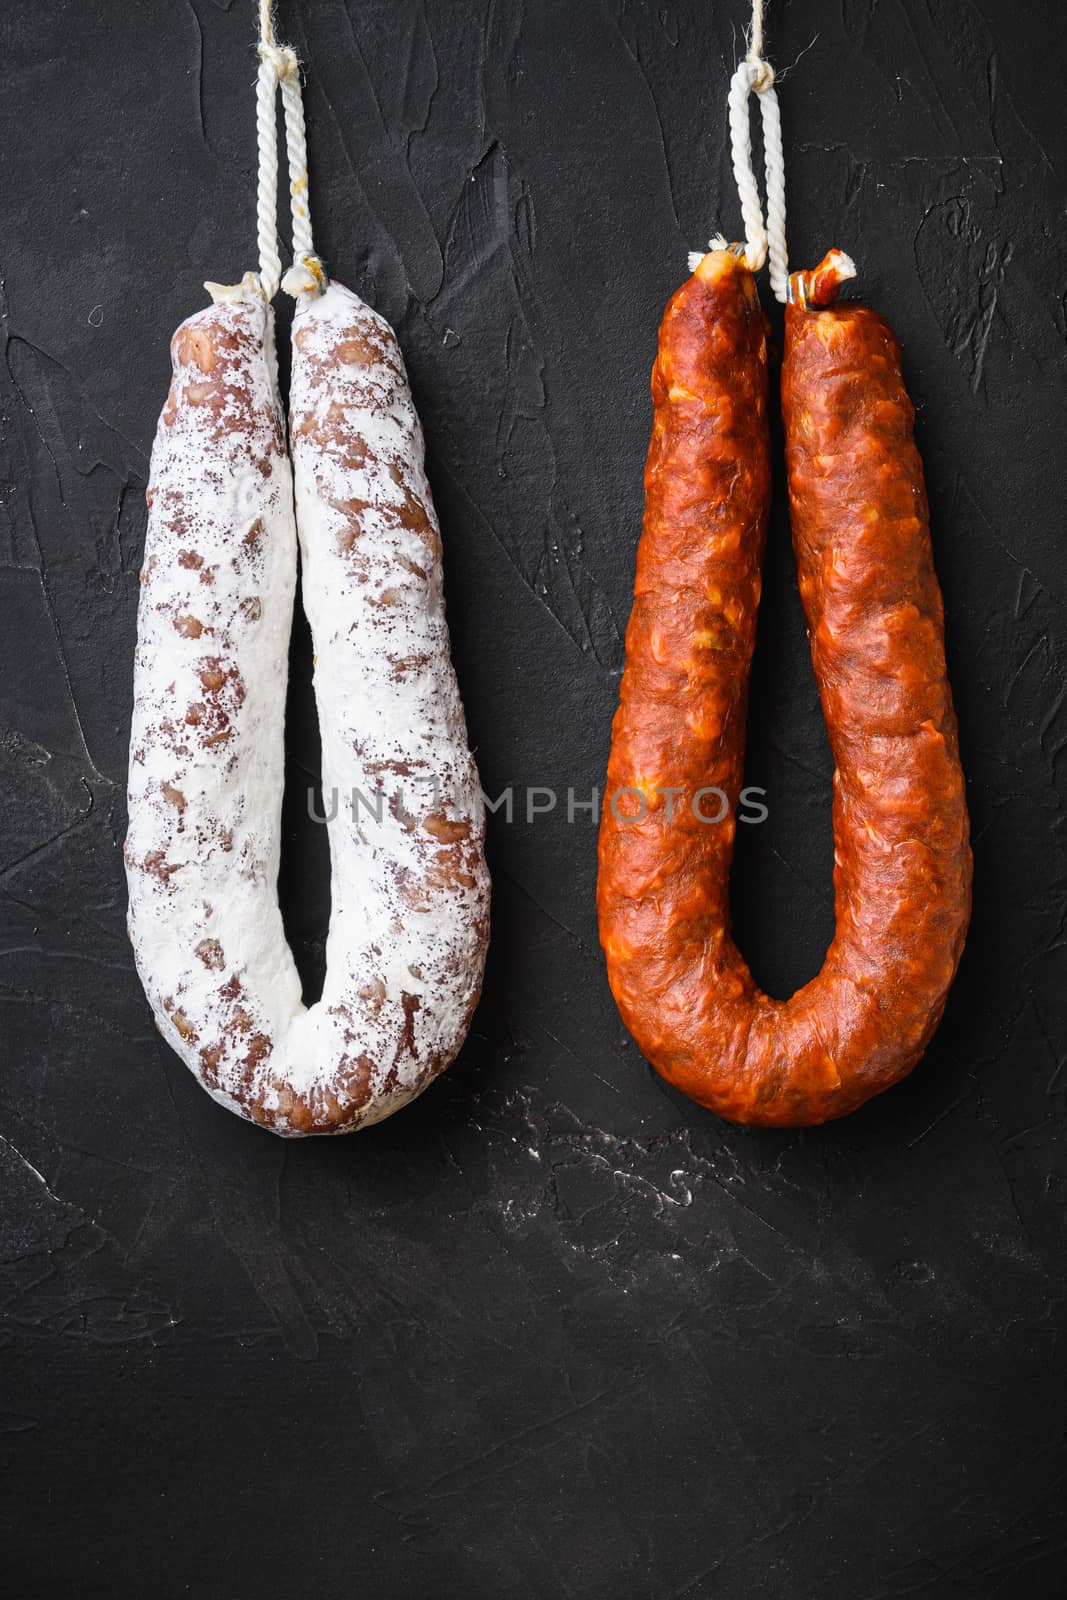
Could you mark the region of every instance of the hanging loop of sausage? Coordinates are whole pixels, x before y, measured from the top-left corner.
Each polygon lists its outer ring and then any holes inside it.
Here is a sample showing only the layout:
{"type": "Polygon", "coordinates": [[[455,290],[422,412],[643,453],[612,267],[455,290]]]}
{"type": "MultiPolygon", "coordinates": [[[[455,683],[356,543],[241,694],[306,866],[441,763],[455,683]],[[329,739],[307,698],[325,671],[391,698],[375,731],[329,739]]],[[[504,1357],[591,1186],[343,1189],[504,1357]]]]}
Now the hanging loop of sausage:
{"type": "Polygon", "coordinates": [[[713,251],[667,306],[653,375],[654,425],[646,473],[646,510],[601,829],[598,913],[611,986],[625,1022],[646,1056],[667,1080],[724,1117],[743,1123],[785,1126],[817,1124],[848,1113],[907,1074],[921,1057],[942,1013],[962,949],[970,909],[971,863],[964,786],[944,654],[942,601],[933,568],[925,491],[897,342],[883,320],[864,306],[832,303],[852,264],[839,253],[791,281],[782,387],[794,545],[816,676],[834,760],[835,933],[820,974],[784,1003],[760,992],[730,934],[728,881],[743,763],[745,711],[769,488],[765,344],[753,279],[735,257],[713,251]],[[725,816],[695,798],[713,789],[727,796],[725,816]]]}
{"type": "Polygon", "coordinates": [[[424,444],[399,347],[389,326],[356,296],[326,280],[311,243],[299,83],[291,53],[276,46],[265,3],[260,88],[260,270],[232,289],[209,285],[215,304],[185,321],[172,340],[173,380],[153,449],[136,661],[126,849],[130,930],[137,966],[161,1033],[215,1099],[245,1118],[283,1135],[346,1132],[384,1118],[416,1096],[453,1060],[466,1034],[481,986],[488,936],[489,882],[484,855],[484,808],[450,655],[442,588],[440,533],[424,468],[424,444]],[[307,1009],[277,900],[284,757],[283,722],[299,538],[305,604],[313,634],[330,848],[332,908],[323,998],[307,1009]],[[290,428],[294,480],[278,383],[271,298],[281,275],[274,232],[274,93],[271,72],[282,81],[293,183],[295,265],[286,276],[300,300],[295,322],[290,428]]]}

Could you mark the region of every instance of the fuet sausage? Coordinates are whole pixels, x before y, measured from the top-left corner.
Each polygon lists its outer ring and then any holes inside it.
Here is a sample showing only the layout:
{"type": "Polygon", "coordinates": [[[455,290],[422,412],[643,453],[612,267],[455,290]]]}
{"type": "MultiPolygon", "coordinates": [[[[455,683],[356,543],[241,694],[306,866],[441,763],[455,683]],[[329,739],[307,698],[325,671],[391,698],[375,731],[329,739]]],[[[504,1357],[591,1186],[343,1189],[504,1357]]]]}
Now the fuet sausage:
{"type": "Polygon", "coordinates": [[[442,598],[439,533],[423,465],[423,444],[399,349],[385,322],[338,285],[304,299],[296,320],[292,411],[298,514],[277,386],[272,310],[248,282],[181,325],[172,344],[174,376],[153,452],[136,667],[126,857],[130,897],[129,924],[138,968],[161,1032],[212,1095],[235,1112],[283,1135],[344,1132],[387,1116],[418,1093],[455,1057],[480,990],[488,930],[488,879],[483,856],[483,806],[449,653],[442,598]],[[305,598],[314,635],[332,871],[332,910],[323,998],[307,1010],[277,903],[287,658],[300,524],[305,598]]]}
{"type": "Polygon", "coordinates": [[[834,252],[815,273],[794,275],[782,379],[794,545],[816,676],[834,759],[835,934],[820,974],[784,1003],[760,993],[730,935],[728,879],[743,761],[745,711],[769,490],[764,329],[751,276],[734,254],[715,250],[667,306],[653,378],[655,417],[646,474],[646,514],[601,826],[598,912],[611,985],[627,1027],[660,1074],[704,1105],[737,1122],[785,1126],[816,1124],[846,1114],[911,1071],[937,1025],[960,955],[969,914],[971,867],[964,788],[944,656],[942,606],[932,562],[925,493],[896,341],[882,320],[863,306],[829,304],[852,264],[834,252]],[[693,796],[712,785],[727,795],[731,811],[721,822],[703,822],[693,796]]]}

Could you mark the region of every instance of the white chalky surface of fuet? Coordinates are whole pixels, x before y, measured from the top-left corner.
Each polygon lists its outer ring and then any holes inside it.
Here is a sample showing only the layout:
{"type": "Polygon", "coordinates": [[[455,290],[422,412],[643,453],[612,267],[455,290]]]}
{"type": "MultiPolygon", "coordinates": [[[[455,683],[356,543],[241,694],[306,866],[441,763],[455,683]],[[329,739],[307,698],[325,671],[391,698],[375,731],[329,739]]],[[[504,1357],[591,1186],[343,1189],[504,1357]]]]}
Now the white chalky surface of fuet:
{"type": "Polygon", "coordinates": [[[341,1132],[381,1119],[406,1103],[452,1060],[465,1036],[480,988],[488,934],[489,881],[484,859],[484,809],[451,659],[442,592],[439,531],[424,470],[424,447],[399,348],[389,326],[351,292],[335,285],[299,306],[294,323],[290,471],[277,386],[271,310],[255,298],[210,307],[181,326],[173,341],[174,379],[153,452],[136,668],[126,853],[132,938],[139,971],[162,1033],[217,1101],[279,1133],[341,1132]],[[303,598],[312,630],[331,861],[332,910],[323,996],[307,1010],[277,902],[287,663],[299,528],[303,598]]]}

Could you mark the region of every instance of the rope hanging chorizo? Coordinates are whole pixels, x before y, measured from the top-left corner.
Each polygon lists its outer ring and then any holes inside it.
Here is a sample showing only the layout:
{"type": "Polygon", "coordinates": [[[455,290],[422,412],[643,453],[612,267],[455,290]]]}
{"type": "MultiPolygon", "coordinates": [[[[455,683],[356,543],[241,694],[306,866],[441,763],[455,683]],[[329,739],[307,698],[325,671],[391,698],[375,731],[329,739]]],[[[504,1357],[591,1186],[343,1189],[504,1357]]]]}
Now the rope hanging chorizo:
{"type": "Polygon", "coordinates": [[[936,1027],[961,953],[970,907],[971,861],[964,787],[944,655],[942,605],[931,556],[926,499],[897,343],[883,320],[862,305],[829,305],[851,264],[833,253],[816,273],[794,276],[782,379],[794,545],[815,670],[834,760],[835,934],[820,974],[784,1003],[759,992],[730,934],[728,880],[743,762],[745,713],[769,492],[765,341],[754,279],[734,253],[715,250],[667,306],[653,377],[655,416],[646,473],[646,509],[599,843],[598,914],[610,982],[622,1016],[642,1051],[667,1080],[719,1114],[738,1122],[786,1126],[815,1124],[846,1114],[911,1071],[936,1027]],[[695,794],[712,785],[727,794],[731,812],[720,822],[703,822],[695,794]]]}
{"type": "Polygon", "coordinates": [[[161,1032],[212,1095],[235,1112],[282,1134],[344,1132],[385,1117],[419,1093],[453,1058],[463,1040],[480,988],[488,931],[488,879],[483,856],[483,808],[449,651],[443,606],[438,527],[424,471],[422,439],[398,346],[388,326],[350,292],[334,284],[322,295],[304,296],[295,322],[292,405],[297,511],[276,377],[272,311],[253,285],[183,323],[172,343],[174,376],[153,452],[136,664],[127,846],[130,930],[139,971],[161,1032]],[[305,600],[315,642],[325,795],[337,803],[329,826],[333,903],[323,997],[307,1010],[277,903],[284,708],[299,526],[305,600]]]}

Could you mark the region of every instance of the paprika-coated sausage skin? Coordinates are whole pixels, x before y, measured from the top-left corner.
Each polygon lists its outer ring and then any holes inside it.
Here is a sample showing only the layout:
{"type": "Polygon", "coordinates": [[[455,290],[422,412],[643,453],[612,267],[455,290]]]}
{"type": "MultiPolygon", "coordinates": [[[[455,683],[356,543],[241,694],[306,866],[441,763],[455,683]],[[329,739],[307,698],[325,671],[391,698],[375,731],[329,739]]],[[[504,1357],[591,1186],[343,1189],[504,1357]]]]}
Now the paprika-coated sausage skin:
{"type": "MultiPolygon", "coordinates": [[[[697,789],[716,787],[736,802],[742,779],[745,719],[770,493],[766,328],[753,276],[736,256],[725,250],[709,253],[665,309],[652,379],[654,422],[645,475],[646,511],[638,550],[634,603],[626,635],[626,662],[614,724],[599,842],[598,915],[610,982],[622,1016],[642,1051],[662,1074],[705,1101],[714,1087],[718,1109],[730,1109],[740,1042],[727,1036],[722,1003],[733,989],[744,1002],[737,1024],[745,1028],[751,984],[729,939],[728,877],[734,826],[733,812],[719,824],[699,821],[692,804],[697,789]]],[[[715,816],[714,797],[701,809],[715,816]]]]}
{"type": "Polygon", "coordinates": [[[794,542],[814,664],[834,759],[835,934],[820,975],[783,1003],[760,993],[730,935],[728,876],[743,758],[745,694],[753,640],[767,491],[765,359],[750,275],[735,259],[715,251],[667,307],[653,383],[656,412],[646,477],[646,516],[601,828],[598,910],[612,989],[633,1037],[663,1077],[703,1104],[737,1122],[785,1126],[816,1124],[846,1114],[911,1071],[937,1025],[960,954],[969,913],[971,866],[964,790],[944,656],[941,599],[932,564],[925,493],[896,341],[882,320],[864,307],[788,308],[782,385],[794,542]],[[713,784],[728,795],[731,814],[721,823],[697,822],[689,795],[713,784]],[[636,795],[610,799],[631,786],[650,796],[642,818],[636,795]],[[682,790],[673,808],[653,790],[682,790]],[[737,319],[740,304],[753,304],[753,323],[737,319]]]}

